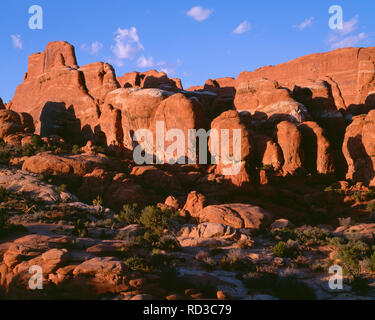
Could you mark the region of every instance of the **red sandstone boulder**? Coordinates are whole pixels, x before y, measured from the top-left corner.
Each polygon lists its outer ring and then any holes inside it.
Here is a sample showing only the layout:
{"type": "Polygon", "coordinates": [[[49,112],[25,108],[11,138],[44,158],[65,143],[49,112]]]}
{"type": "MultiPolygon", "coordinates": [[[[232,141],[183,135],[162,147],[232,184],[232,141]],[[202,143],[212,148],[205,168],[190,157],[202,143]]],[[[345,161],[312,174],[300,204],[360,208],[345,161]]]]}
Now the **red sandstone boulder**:
{"type": "Polygon", "coordinates": [[[182,190],[180,184],[176,176],[169,172],[164,171],[157,168],[153,166],[135,166],[131,172],[130,175],[134,180],[143,186],[156,190],[160,193],[166,192],[170,193],[182,190]]]}
{"type": "Polygon", "coordinates": [[[217,223],[231,226],[238,229],[242,228],[258,230],[262,225],[266,225],[272,222],[272,215],[266,211],[259,207],[246,204],[228,204],[224,205],[218,205],[208,206],[203,209],[199,214],[199,220],[201,223],[208,222],[217,223]]]}
{"type": "Polygon", "coordinates": [[[264,120],[271,117],[277,121],[284,120],[289,120],[299,122],[307,120],[310,118],[306,108],[301,104],[294,100],[288,90],[280,86],[277,81],[272,81],[267,79],[253,80],[249,80],[245,77],[240,75],[237,80],[236,89],[236,94],[234,102],[237,111],[242,112],[247,112],[254,115],[254,119],[264,120]]]}
{"type": "Polygon", "coordinates": [[[236,186],[241,186],[245,183],[250,182],[250,178],[247,172],[246,166],[246,162],[250,160],[254,152],[254,145],[249,131],[237,111],[230,110],[223,113],[212,122],[211,126],[211,130],[215,129],[218,133],[218,143],[216,142],[218,148],[215,152],[214,146],[216,141],[210,135],[209,144],[209,150],[212,155],[218,155],[216,168],[215,172],[219,174],[223,174],[236,186]],[[222,130],[227,130],[229,139],[228,140],[228,151],[225,158],[223,158],[222,149],[222,140],[225,136],[222,134],[222,130]],[[239,130],[239,136],[235,138],[234,130],[239,130]],[[233,167],[233,175],[227,170],[233,167]],[[236,171],[235,166],[240,169],[236,171]]]}
{"type": "Polygon", "coordinates": [[[322,128],[315,122],[310,121],[302,123],[299,128],[302,134],[302,145],[304,152],[306,156],[304,165],[307,170],[312,173],[316,173],[324,175],[335,174],[335,169],[333,156],[331,150],[331,146],[324,133],[322,128]]]}
{"type": "Polygon", "coordinates": [[[183,209],[188,212],[193,217],[199,217],[200,212],[202,211],[204,207],[208,205],[208,201],[204,195],[195,191],[192,191],[188,196],[185,205],[183,209]]]}
{"type": "Polygon", "coordinates": [[[88,173],[92,172],[96,168],[102,168],[107,165],[108,161],[106,157],[98,155],[94,156],[88,155],[83,155],[61,156],[48,153],[42,153],[26,159],[22,167],[22,170],[29,171],[47,176],[67,177],[76,176],[83,176],[88,173]]]}
{"type": "MultiPolygon", "coordinates": [[[[133,140],[134,133],[139,129],[150,129],[153,120],[158,107],[162,101],[172,94],[169,92],[158,89],[117,89],[108,94],[105,100],[105,104],[121,111],[122,124],[124,137],[124,146],[130,150],[133,150],[134,143],[133,140]]],[[[113,124],[113,112],[112,114],[112,121],[108,122],[104,119],[101,126],[107,136],[107,142],[113,140],[114,136],[115,136],[110,127],[117,127],[120,134],[120,130],[118,127],[118,115],[116,115],[115,122],[113,124]]],[[[107,107],[103,107],[105,119],[109,113],[107,107]]]]}
{"type": "Polygon", "coordinates": [[[19,114],[13,111],[4,109],[0,109],[0,138],[3,138],[12,134],[21,133],[24,131],[22,126],[21,119],[19,114]]]}
{"type": "Polygon", "coordinates": [[[95,99],[98,104],[103,104],[104,100],[107,93],[121,87],[117,81],[116,77],[115,72],[112,66],[106,63],[101,62],[97,62],[82,67],[78,69],[78,70],[83,72],[86,86],[90,95],[95,99]]]}
{"type": "Polygon", "coordinates": [[[284,161],[282,152],[278,144],[271,138],[267,136],[260,134],[254,133],[252,134],[255,148],[255,155],[257,159],[257,163],[261,166],[272,166],[275,171],[280,170],[284,161]]]}
{"type": "Polygon", "coordinates": [[[367,115],[361,115],[353,118],[353,123],[347,128],[343,146],[343,153],[347,161],[348,166],[347,179],[353,180],[355,182],[364,182],[366,185],[375,186],[375,175],[374,171],[375,159],[375,145],[374,140],[375,136],[375,110],[371,110],[367,115]]]}
{"type": "Polygon", "coordinates": [[[121,110],[115,109],[112,105],[104,104],[101,109],[101,115],[99,121],[100,130],[104,133],[106,140],[106,146],[122,146],[124,141],[124,133],[122,125],[122,115],[121,110]]]}
{"type": "Polygon", "coordinates": [[[287,121],[283,121],[278,124],[276,128],[276,138],[278,143],[282,150],[283,154],[284,162],[283,169],[284,175],[289,174],[293,175],[303,167],[303,163],[302,161],[303,157],[302,142],[302,135],[295,124],[287,121]]]}
{"type": "MultiPolygon", "coordinates": [[[[157,132],[157,122],[164,122],[164,130],[165,134],[172,129],[176,129],[181,130],[184,134],[184,146],[178,146],[185,150],[185,156],[188,156],[189,138],[189,129],[200,129],[205,127],[205,114],[203,106],[199,102],[194,99],[189,99],[180,93],[177,93],[168,98],[161,103],[157,109],[151,124],[151,129],[153,133],[154,141],[154,149],[156,152],[157,140],[156,142],[157,132]]],[[[172,159],[178,160],[175,152],[174,154],[165,154],[165,163],[172,159]]],[[[169,146],[175,143],[180,143],[174,139],[173,141],[165,141],[164,148],[166,151],[169,146]]]]}

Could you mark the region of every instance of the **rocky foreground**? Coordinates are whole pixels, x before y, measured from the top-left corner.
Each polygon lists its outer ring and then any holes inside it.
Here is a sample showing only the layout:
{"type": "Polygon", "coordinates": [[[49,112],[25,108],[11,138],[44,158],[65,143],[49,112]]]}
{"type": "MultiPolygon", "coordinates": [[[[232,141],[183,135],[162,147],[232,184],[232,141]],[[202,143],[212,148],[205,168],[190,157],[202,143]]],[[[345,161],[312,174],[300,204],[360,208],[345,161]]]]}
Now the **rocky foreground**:
{"type": "MultiPolygon", "coordinates": [[[[375,48],[345,48],[328,53],[306,56],[284,64],[241,73],[237,79],[225,78],[210,80],[203,86],[184,90],[180,80],[155,71],[143,73],[133,72],[118,78],[109,63],[95,63],[79,68],[72,46],[65,42],[52,42],[44,52],[29,56],[29,69],[11,101],[5,104],[0,100],[0,298],[12,299],[118,299],[133,300],[156,299],[375,299],[375,177],[374,169],[375,159],[375,48]],[[133,135],[140,128],[155,133],[157,121],[164,121],[165,129],[241,129],[241,149],[240,172],[235,175],[224,175],[224,164],[136,165],[131,154],[136,147],[133,135]],[[329,287],[329,268],[334,265],[342,266],[344,275],[344,287],[337,291],[329,287]],[[43,271],[43,290],[29,290],[30,266],[40,266],[43,271]]],[[[205,149],[212,152],[212,145],[208,142],[205,149]]]]}

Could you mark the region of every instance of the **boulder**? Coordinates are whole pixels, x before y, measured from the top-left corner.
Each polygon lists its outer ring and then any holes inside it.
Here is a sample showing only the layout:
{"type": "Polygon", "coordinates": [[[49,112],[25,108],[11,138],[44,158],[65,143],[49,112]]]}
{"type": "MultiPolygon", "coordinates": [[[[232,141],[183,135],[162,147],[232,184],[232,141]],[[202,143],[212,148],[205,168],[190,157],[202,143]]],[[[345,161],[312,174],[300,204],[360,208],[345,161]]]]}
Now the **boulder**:
{"type": "Polygon", "coordinates": [[[203,194],[196,192],[198,191],[193,191],[191,192],[190,192],[187,198],[185,205],[183,209],[188,212],[193,217],[199,217],[200,212],[202,211],[204,207],[208,205],[208,202],[206,198],[203,194]]]}
{"type": "Polygon", "coordinates": [[[334,158],[333,157],[330,143],[327,139],[323,130],[316,122],[311,121],[300,124],[298,128],[302,134],[302,147],[306,156],[304,166],[308,171],[312,173],[316,173],[324,175],[334,174],[335,172],[334,158]]]}
{"type": "Polygon", "coordinates": [[[275,171],[281,170],[284,160],[282,151],[280,147],[277,143],[273,141],[273,139],[265,135],[253,132],[252,135],[254,143],[255,150],[255,154],[258,164],[263,167],[268,166],[272,166],[275,171]]]}
{"type": "Polygon", "coordinates": [[[375,109],[366,115],[361,115],[353,118],[352,124],[347,127],[342,150],[348,165],[348,169],[346,178],[355,182],[361,182],[367,185],[375,186],[374,174],[375,156],[374,142],[375,122],[375,109]]]}
{"type": "Polygon", "coordinates": [[[290,91],[280,86],[278,82],[266,79],[254,80],[248,80],[247,78],[240,75],[237,80],[236,91],[236,95],[234,100],[234,104],[238,112],[247,112],[253,115],[253,119],[262,120],[270,118],[278,122],[284,120],[299,122],[302,122],[310,118],[306,108],[292,98],[290,91]]]}
{"type": "Polygon", "coordinates": [[[4,109],[0,109],[0,138],[4,138],[5,137],[13,134],[22,133],[23,131],[23,127],[21,121],[20,115],[17,113],[13,111],[4,109]]]}
{"type": "Polygon", "coordinates": [[[302,159],[303,159],[302,140],[302,135],[295,124],[287,121],[284,121],[279,123],[276,127],[276,133],[275,133],[277,141],[283,153],[284,162],[283,169],[284,175],[289,174],[293,175],[297,173],[303,168],[303,164],[302,159]]]}
{"type": "Polygon", "coordinates": [[[235,186],[241,187],[250,182],[250,177],[247,170],[247,164],[251,159],[254,153],[254,145],[249,130],[237,111],[233,110],[228,110],[212,121],[211,130],[216,130],[218,134],[218,138],[216,141],[211,134],[209,141],[209,150],[212,156],[216,156],[216,166],[215,173],[224,175],[226,179],[230,181],[235,186]],[[228,149],[222,149],[222,145],[226,144],[228,149]],[[234,130],[240,133],[237,137],[234,130]],[[224,135],[225,131],[227,131],[228,135],[224,135]],[[225,142],[224,138],[229,139],[225,142]]]}
{"type": "Polygon", "coordinates": [[[205,207],[199,214],[199,221],[202,223],[207,222],[223,224],[239,229],[243,228],[257,230],[262,226],[264,226],[270,223],[272,218],[272,215],[263,209],[259,207],[251,205],[245,204],[227,204],[223,205],[214,205],[205,207]]]}

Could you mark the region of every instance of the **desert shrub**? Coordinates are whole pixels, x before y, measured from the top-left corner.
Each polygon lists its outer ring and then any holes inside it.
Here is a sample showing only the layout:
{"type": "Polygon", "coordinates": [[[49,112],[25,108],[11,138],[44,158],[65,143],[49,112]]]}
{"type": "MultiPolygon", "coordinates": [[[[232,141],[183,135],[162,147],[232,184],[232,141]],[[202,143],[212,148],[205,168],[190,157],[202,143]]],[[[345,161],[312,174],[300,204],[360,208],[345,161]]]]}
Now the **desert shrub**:
{"type": "Polygon", "coordinates": [[[67,188],[68,187],[64,184],[61,185],[55,188],[56,191],[59,192],[66,192],[67,188]]]}
{"type": "Polygon", "coordinates": [[[178,241],[174,238],[170,236],[165,236],[161,238],[160,239],[158,243],[158,248],[162,250],[173,252],[180,251],[181,249],[181,247],[178,241]]]}
{"type": "Polygon", "coordinates": [[[102,206],[103,202],[103,200],[101,196],[99,194],[92,202],[93,206],[100,207],[102,206]]]}
{"type": "Polygon", "coordinates": [[[152,271],[152,267],[149,262],[145,259],[140,257],[130,257],[124,261],[125,266],[129,268],[129,269],[133,271],[148,272],[152,271]]]}
{"type": "Polygon", "coordinates": [[[311,245],[323,245],[327,244],[330,237],[331,237],[329,232],[325,230],[321,229],[317,227],[309,227],[303,230],[298,229],[294,232],[296,232],[296,239],[300,244],[311,245]]]}
{"type": "Polygon", "coordinates": [[[163,211],[158,207],[152,206],[148,206],[143,210],[141,215],[139,221],[142,225],[149,229],[154,233],[159,235],[163,235],[164,230],[168,228],[168,220],[171,214],[167,211],[163,211]]]}
{"type": "Polygon", "coordinates": [[[290,239],[295,240],[296,240],[296,236],[297,238],[295,231],[292,230],[288,228],[284,227],[285,228],[276,229],[272,230],[271,233],[272,237],[277,240],[282,241],[286,241],[290,239]]]}
{"type": "Polygon", "coordinates": [[[369,280],[363,277],[359,276],[354,276],[354,277],[349,283],[352,289],[355,294],[363,296],[367,296],[368,294],[371,290],[371,288],[369,284],[369,280]]]}
{"type": "Polygon", "coordinates": [[[338,195],[344,195],[345,193],[344,191],[339,188],[336,188],[332,186],[330,186],[324,189],[326,190],[323,191],[327,192],[331,192],[334,193],[338,195]]]}
{"type": "Polygon", "coordinates": [[[361,268],[360,261],[365,259],[370,253],[370,249],[367,244],[361,241],[349,240],[347,243],[338,245],[338,249],[337,258],[341,261],[344,273],[348,275],[353,277],[357,275],[361,272],[361,268]]]}
{"type": "Polygon", "coordinates": [[[76,155],[81,153],[81,148],[77,145],[73,145],[72,149],[72,153],[76,155]]]}
{"type": "Polygon", "coordinates": [[[129,224],[138,224],[142,213],[138,206],[138,204],[132,204],[134,205],[125,204],[120,212],[121,213],[117,216],[117,220],[122,223],[129,224]]]}
{"type": "Polygon", "coordinates": [[[223,270],[237,272],[249,271],[253,269],[254,267],[250,259],[242,255],[241,250],[232,250],[234,249],[230,250],[228,254],[224,256],[221,260],[221,267],[223,270]]]}
{"type": "Polygon", "coordinates": [[[299,255],[299,251],[296,242],[292,240],[288,240],[287,242],[280,242],[273,248],[273,252],[275,256],[284,258],[288,257],[289,258],[295,258],[299,255]]]}
{"type": "Polygon", "coordinates": [[[22,155],[25,156],[31,156],[35,155],[35,151],[34,147],[30,144],[25,144],[22,148],[22,155]]]}
{"type": "Polygon", "coordinates": [[[375,201],[372,201],[368,203],[366,207],[366,210],[371,211],[373,211],[371,212],[375,211],[375,201]]]}
{"type": "Polygon", "coordinates": [[[77,219],[74,225],[74,228],[72,232],[74,236],[75,235],[81,237],[86,237],[88,234],[88,230],[86,225],[82,219],[77,219]]]}

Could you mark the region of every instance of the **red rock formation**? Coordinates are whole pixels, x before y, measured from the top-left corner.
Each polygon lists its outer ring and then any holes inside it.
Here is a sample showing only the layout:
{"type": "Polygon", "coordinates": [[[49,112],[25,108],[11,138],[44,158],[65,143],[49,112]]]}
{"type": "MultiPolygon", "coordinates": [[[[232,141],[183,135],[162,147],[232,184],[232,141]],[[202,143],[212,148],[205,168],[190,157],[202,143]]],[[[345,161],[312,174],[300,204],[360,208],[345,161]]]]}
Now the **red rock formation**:
{"type": "MultiPolygon", "coordinates": [[[[124,140],[124,146],[130,150],[133,150],[133,134],[139,129],[150,129],[157,109],[162,101],[171,95],[169,92],[158,89],[117,89],[117,90],[110,92],[105,99],[105,104],[110,105],[121,111],[124,140]]],[[[107,131],[106,129],[107,125],[101,125],[101,126],[107,136],[107,142],[113,141],[114,134],[111,130],[107,131]]],[[[103,116],[106,117],[106,108],[103,108],[104,112],[103,116]]]]}
{"type": "Polygon", "coordinates": [[[257,163],[261,166],[268,166],[272,165],[273,169],[277,171],[281,169],[284,161],[282,152],[278,144],[269,137],[261,134],[252,133],[255,149],[255,156],[257,159],[257,163]]]}
{"type": "Polygon", "coordinates": [[[361,115],[354,118],[352,124],[347,128],[343,145],[343,153],[346,159],[348,166],[348,170],[346,178],[354,181],[355,182],[364,182],[366,185],[375,186],[375,139],[375,110],[371,110],[367,115],[361,115]]]}
{"type": "Polygon", "coordinates": [[[331,146],[329,142],[325,136],[322,128],[315,122],[310,121],[302,123],[299,128],[302,134],[302,146],[304,150],[304,154],[306,155],[304,165],[307,170],[312,173],[317,173],[325,175],[333,174],[335,173],[335,169],[333,156],[331,152],[331,146]]]}
{"type": "Polygon", "coordinates": [[[236,186],[240,187],[245,183],[250,182],[250,177],[246,168],[246,163],[253,156],[254,148],[252,138],[249,131],[238,113],[232,109],[221,114],[218,118],[214,119],[211,125],[211,130],[215,129],[218,133],[219,139],[219,143],[216,145],[219,147],[215,152],[213,139],[210,135],[209,144],[209,150],[212,155],[218,155],[219,157],[216,162],[217,163],[215,172],[218,174],[225,174],[226,178],[232,182],[236,186]],[[222,130],[228,130],[229,153],[227,156],[230,158],[236,157],[235,161],[229,164],[224,163],[231,159],[224,159],[222,152],[222,140],[224,137],[222,130]],[[234,130],[240,130],[240,136],[241,150],[234,150],[235,145],[234,134],[234,130]],[[235,163],[240,166],[241,170],[232,175],[224,173],[230,168],[232,168],[235,163]]]}
{"type": "Polygon", "coordinates": [[[276,120],[288,120],[300,122],[310,119],[310,117],[305,107],[293,99],[289,91],[279,85],[277,81],[267,80],[268,79],[253,80],[243,79],[243,77],[237,80],[236,93],[234,104],[236,108],[239,112],[248,112],[253,115],[255,119],[265,119],[272,117],[276,120]]]}
{"type": "Polygon", "coordinates": [[[100,62],[96,62],[79,68],[78,70],[83,72],[87,89],[89,94],[95,99],[98,104],[103,104],[104,100],[107,93],[121,87],[117,81],[115,72],[112,66],[106,63],[100,62]]]}
{"type": "Polygon", "coordinates": [[[302,140],[302,136],[296,125],[290,122],[284,121],[278,124],[276,128],[276,135],[277,141],[282,150],[284,159],[283,171],[285,175],[289,174],[293,175],[299,171],[303,168],[303,159],[302,140]]]}
{"type": "MultiPolygon", "coordinates": [[[[41,53],[34,54],[29,57],[29,69],[22,84],[17,87],[15,94],[10,104],[9,108],[15,111],[22,112],[27,112],[31,114],[35,121],[37,132],[39,133],[43,125],[41,117],[48,108],[49,118],[55,117],[61,126],[66,126],[68,123],[61,123],[61,110],[59,109],[57,114],[53,115],[56,104],[60,106],[64,106],[65,110],[69,109],[72,116],[79,119],[81,128],[88,124],[93,132],[98,118],[98,107],[96,103],[89,93],[86,86],[83,72],[78,69],[73,46],[65,42],[53,42],[48,44],[45,51],[41,53]]],[[[47,131],[43,132],[43,136],[51,133],[47,131]]],[[[76,132],[67,132],[70,134],[76,134],[76,132]]]]}
{"type": "Polygon", "coordinates": [[[375,48],[345,48],[326,53],[313,54],[301,57],[286,63],[280,64],[276,66],[268,66],[258,69],[253,72],[243,72],[238,76],[236,89],[242,88],[249,82],[263,78],[267,78],[271,80],[276,80],[280,82],[294,82],[303,81],[307,79],[316,80],[327,80],[327,76],[332,83],[331,87],[336,83],[339,89],[335,88],[334,92],[336,106],[342,107],[341,101],[343,100],[346,107],[355,104],[363,104],[370,91],[374,91],[375,83],[375,48]]]}
{"type": "Polygon", "coordinates": [[[168,78],[167,74],[163,72],[159,72],[155,70],[152,70],[142,73],[134,71],[133,72],[124,74],[122,77],[118,77],[117,79],[120,84],[121,88],[126,88],[130,87],[135,88],[155,88],[164,89],[168,90],[175,91],[179,89],[183,90],[182,84],[180,79],[168,78]]]}

